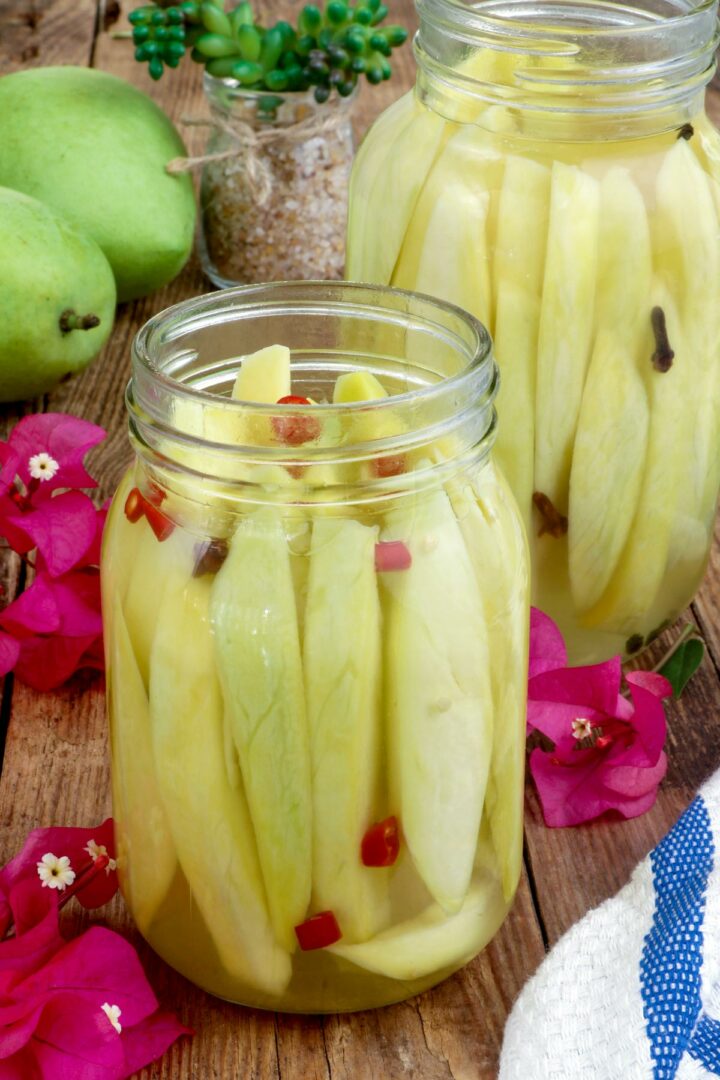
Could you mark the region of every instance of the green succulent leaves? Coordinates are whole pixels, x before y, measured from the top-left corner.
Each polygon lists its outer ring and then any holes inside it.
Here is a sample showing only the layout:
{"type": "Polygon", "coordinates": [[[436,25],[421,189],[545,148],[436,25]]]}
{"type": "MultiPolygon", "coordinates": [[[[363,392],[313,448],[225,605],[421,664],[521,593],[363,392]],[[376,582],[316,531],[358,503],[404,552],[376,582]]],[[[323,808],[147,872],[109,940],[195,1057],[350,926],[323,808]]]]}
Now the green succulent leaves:
{"type": "Polygon", "coordinates": [[[390,54],[407,40],[407,31],[402,26],[378,26],[388,16],[388,8],[378,0],[362,0],[353,6],[343,0],[327,0],[324,10],[313,3],[301,8],[296,28],[283,19],[267,29],[256,23],[251,5],[245,0],[226,12],[222,0],[187,0],[179,5],[166,7],[161,1],[134,9],[129,16],[137,61],[148,63],[151,77],[159,80],[166,66],[175,68],[189,47],[192,59],[203,64],[212,76],[235,79],[247,88],[277,92],[313,90],[316,102],[326,102],[334,88],[343,97],[351,95],[361,74],[373,85],[391,77],[390,54]]]}

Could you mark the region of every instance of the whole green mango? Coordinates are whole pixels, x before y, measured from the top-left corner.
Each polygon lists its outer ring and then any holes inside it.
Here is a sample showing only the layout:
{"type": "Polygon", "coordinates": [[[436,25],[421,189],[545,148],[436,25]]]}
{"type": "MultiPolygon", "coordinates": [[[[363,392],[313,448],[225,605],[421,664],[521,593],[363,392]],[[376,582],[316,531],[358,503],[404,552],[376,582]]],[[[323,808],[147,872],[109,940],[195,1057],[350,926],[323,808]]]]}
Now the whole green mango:
{"type": "Polygon", "coordinates": [[[97,354],[107,339],[113,326],[116,297],[115,280],[109,263],[95,241],[79,232],[56,211],[37,200],[0,186],[0,402],[30,398],[49,390],[64,376],[84,368],[97,354]]]}
{"type": "Polygon", "coordinates": [[[119,301],[144,296],[174,278],[185,264],[192,247],[195,213],[192,183],[188,175],[171,176],[164,170],[169,160],[185,154],[184,144],[168,117],[148,96],[123,80],[95,69],[66,66],[22,70],[0,79],[0,184],[40,199],[63,213],[69,221],[93,238],[103,250],[115,274],[119,301]]]}

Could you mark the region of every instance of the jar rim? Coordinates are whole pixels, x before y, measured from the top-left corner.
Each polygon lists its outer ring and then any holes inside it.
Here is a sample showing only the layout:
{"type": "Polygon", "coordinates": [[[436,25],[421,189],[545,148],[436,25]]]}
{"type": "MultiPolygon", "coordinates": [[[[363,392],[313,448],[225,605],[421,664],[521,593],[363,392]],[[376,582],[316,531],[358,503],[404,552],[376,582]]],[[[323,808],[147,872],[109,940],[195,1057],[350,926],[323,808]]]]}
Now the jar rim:
{"type": "Polygon", "coordinates": [[[257,462],[313,464],[390,454],[426,444],[450,434],[456,435],[456,458],[476,451],[481,444],[491,446],[495,423],[493,402],[499,385],[489,332],[474,316],[446,300],[385,286],[339,281],[299,281],[240,286],[186,300],[154,315],[137,334],[132,347],[132,377],[127,396],[132,433],[144,447],[162,446],[162,454],[172,459],[174,445],[209,447],[219,458],[243,456],[257,462]],[[286,405],[235,400],[227,396],[229,381],[237,372],[239,358],[269,344],[288,344],[297,368],[320,366],[326,386],[342,371],[356,370],[364,357],[370,371],[374,360],[388,361],[394,382],[411,388],[374,401],[292,405],[293,416],[313,415],[325,424],[337,423],[342,431],[339,441],[298,446],[240,444],[228,433],[235,421],[240,425],[265,417],[271,424],[288,416],[286,405]],[[387,416],[390,412],[402,421],[401,432],[366,436],[360,442],[352,438],[353,417],[360,413],[387,416]],[[227,353],[229,339],[254,341],[253,347],[219,357],[212,353],[223,327],[227,335],[219,351],[227,353]],[[285,328],[300,327],[296,341],[276,336],[284,321],[285,328]],[[215,420],[220,413],[228,422],[217,437],[215,420]],[[204,332],[207,349],[192,347],[204,332]],[[320,340],[325,330],[347,335],[320,340]],[[224,394],[204,389],[202,383],[223,388],[224,394]],[[407,352],[389,352],[402,342],[407,352]],[[325,366],[311,357],[330,357],[325,366]],[[182,416],[195,416],[189,428],[182,416]]]}
{"type": "Polygon", "coordinates": [[[715,71],[715,51],[720,41],[717,0],[553,0],[483,0],[467,5],[458,0],[416,0],[421,25],[415,42],[422,94],[431,101],[437,97],[441,113],[445,98],[464,97],[489,105],[547,114],[584,114],[590,121],[607,116],[657,114],[656,130],[676,128],[702,105],[702,92],[715,71]]]}

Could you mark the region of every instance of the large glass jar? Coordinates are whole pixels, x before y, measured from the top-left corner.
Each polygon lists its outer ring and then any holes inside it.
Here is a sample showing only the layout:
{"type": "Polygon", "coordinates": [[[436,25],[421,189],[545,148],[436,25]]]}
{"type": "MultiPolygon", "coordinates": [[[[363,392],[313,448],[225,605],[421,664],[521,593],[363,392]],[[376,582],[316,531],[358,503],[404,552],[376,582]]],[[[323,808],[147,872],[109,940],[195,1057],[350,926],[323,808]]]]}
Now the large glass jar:
{"type": "Polygon", "coordinates": [[[349,181],[354,149],[351,109],[357,93],[344,98],[335,92],[325,103],[316,103],[312,91],[273,93],[247,90],[231,78],[223,79],[204,74],[204,88],[211,111],[212,127],[201,178],[200,203],[200,256],[205,274],[220,287],[264,281],[317,278],[336,279],[343,278],[349,181]]]}
{"type": "Polygon", "coordinates": [[[713,72],[717,32],[716,4],[689,0],[641,0],[629,4],[598,0],[488,0],[466,6],[456,0],[419,0],[418,86],[383,114],[361,147],[352,176],[347,274],[351,278],[411,288],[450,300],[472,311],[492,331],[501,377],[496,458],[517,498],[530,537],[535,602],[561,625],[575,663],[636,652],[680,613],[700,584],[711,540],[720,474],[720,142],[703,109],[704,89],[713,72]]]}
{"type": "Polygon", "coordinates": [[[513,498],[491,460],[496,372],[487,335],[475,320],[449,305],[397,291],[344,284],[296,283],[250,287],[188,301],[151,319],[135,341],[128,405],[135,459],[110,508],[102,565],[115,819],[122,889],[138,926],[154,950],[188,978],[223,998],[269,1009],[309,1012],[360,1009],[398,1001],[431,986],[473,958],[497,931],[511,904],[521,867],[528,602],[527,545],[513,498]],[[249,404],[228,398],[240,357],[277,341],[291,348],[294,393],[317,401],[311,407],[249,404]],[[358,368],[374,373],[391,396],[370,403],[331,405],[335,376],[358,368]]]}

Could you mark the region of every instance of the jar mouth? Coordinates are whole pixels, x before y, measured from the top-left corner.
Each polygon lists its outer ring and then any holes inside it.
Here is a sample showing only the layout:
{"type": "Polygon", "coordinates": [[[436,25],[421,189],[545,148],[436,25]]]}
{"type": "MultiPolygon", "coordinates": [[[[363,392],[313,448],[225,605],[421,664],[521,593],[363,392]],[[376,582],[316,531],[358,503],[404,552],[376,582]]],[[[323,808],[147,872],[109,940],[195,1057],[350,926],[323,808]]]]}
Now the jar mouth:
{"type": "MultiPolygon", "coordinates": [[[[457,0],[416,0],[421,21],[415,49],[420,67],[431,79],[485,103],[548,112],[615,114],[668,110],[696,101],[715,70],[714,54],[718,44],[717,0],[640,0],[636,3],[622,3],[611,0],[485,0],[468,6],[457,0]]],[[[675,116],[665,126],[674,126],[675,116]]]]}
{"type": "Polygon", "coordinates": [[[211,105],[227,112],[237,105],[241,105],[262,115],[263,112],[273,119],[279,114],[302,107],[313,113],[335,112],[339,110],[345,110],[355,103],[359,90],[359,82],[353,89],[351,93],[344,97],[334,91],[326,103],[319,104],[314,97],[313,89],[289,91],[254,90],[243,86],[239,81],[231,77],[223,78],[211,75],[206,70],[203,74],[203,88],[211,105]]]}
{"type": "Polygon", "coordinates": [[[277,282],[239,287],[199,297],[164,310],[147,322],[134,341],[128,402],[132,433],[140,451],[186,464],[193,447],[202,450],[204,467],[219,477],[233,475],[239,459],[258,464],[291,464],[296,467],[322,463],[344,463],[421,449],[451,437],[455,459],[491,442],[498,380],[489,333],[471,314],[443,300],[392,288],[354,282],[277,282]],[[246,433],[281,430],[290,406],[233,400],[230,395],[241,357],[273,344],[287,345],[291,352],[292,393],[318,402],[311,405],[291,405],[292,416],[316,419],[321,435],[297,446],[270,437],[253,442],[246,433]],[[337,375],[362,369],[378,376],[389,396],[371,401],[335,404],[331,397],[337,375]]]}

